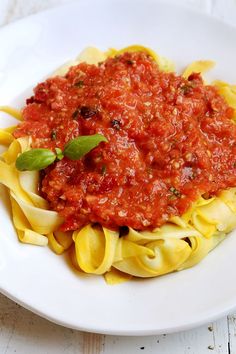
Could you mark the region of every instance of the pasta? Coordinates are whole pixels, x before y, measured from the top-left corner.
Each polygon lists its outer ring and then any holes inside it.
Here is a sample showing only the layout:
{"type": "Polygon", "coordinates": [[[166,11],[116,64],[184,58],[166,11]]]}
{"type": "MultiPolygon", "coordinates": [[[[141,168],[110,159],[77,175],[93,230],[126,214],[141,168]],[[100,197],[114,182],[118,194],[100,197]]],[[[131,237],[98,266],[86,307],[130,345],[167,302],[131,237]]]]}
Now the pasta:
{"type": "MultiPolygon", "coordinates": [[[[18,171],[15,166],[18,155],[31,149],[31,137],[13,138],[15,126],[0,130],[0,143],[9,148],[1,155],[0,166],[0,183],[8,188],[12,209],[12,218],[20,242],[42,246],[49,245],[56,254],[61,254],[68,250],[74,265],[81,272],[105,276],[107,283],[115,284],[128,280],[133,276],[145,278],[154,277],[176,271],[182,270],[193,266],[199,262],[224,239],[229,232],[236,228],[236,187],[223,190],[216,196],[205,198],[201,197],[181,216],[174,216],[161,226],[152,230],[137,231],[129,226],[127,233],[121,237],[118,231],[113,231],[101,225],[91,223],[73,232],[62,232],[58,230],[63,221],[62,217],[55,211],[49,209],[48,201],[41,196],[38,191],[38,185],[40,177],[38,171],[18,171]]],[[[97,64],[109,57],[114,57],[128,51],[134,52],[143,51],[147,53],[158,63],[160,70],[171,73],[175,68],[172,62],[158,55],[151,50],[141,46],[132,46],[118,51],[113,48],[104,53],[95,48],[89,48],[83,51],[76,60],[58,69],[55,75],[64,75],[71,66],[85,61],[91,64],[97,64]]],[[[236,87],[220,81],[215,81],[214,84],[231,107],[236,110],[236,87]]],[[[187,77],[193,72],[199,72],[203,73],[211,68],[215,64],[210,61],[200,61],[189,64],[182,76],[187,77]]],[[[0,111],[9,114],[19,120],[23,119],[21,113],[11,108],[5,107],[0,107],[0,111]]]]}

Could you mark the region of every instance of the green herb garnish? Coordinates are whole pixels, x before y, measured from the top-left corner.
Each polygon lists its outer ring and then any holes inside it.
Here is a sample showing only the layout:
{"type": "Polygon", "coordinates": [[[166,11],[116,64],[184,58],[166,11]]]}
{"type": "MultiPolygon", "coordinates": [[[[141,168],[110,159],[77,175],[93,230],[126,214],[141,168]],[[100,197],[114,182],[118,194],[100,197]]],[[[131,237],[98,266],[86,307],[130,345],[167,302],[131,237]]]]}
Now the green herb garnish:
{"type": "Polygon", "coordinates": [[[55,149],[56,155],[57,160],[59,160],[63,159],[64,156],[62,150],[61,149],[56,147],[55,149]]]}
{"type": "Polygon", "coordinates": [[[96,147],[102,142],[107,142],[107,139],[103,135],[99,134],[87,136],[81,136],[77,138],[70,140],[66,145],[63,151],[59,148],[55,147],[55,153],[49,149],[45,149],[41,148],[37,149],[32,149],[21,154],[18,157],[15,164],[17,169],[20,171],[25,171],[40,170],[44,169],[53,163],[56,159],[60,160],[64,158],[64,156],[72,160],[76,160],[79,159],[96,147]]]}
{"type": "Polygon", "coordinates": [[[16,160],[16,168],[21,171],[25,171],[40,170],[44,169],[50,165],[55,161],[56,157],[56,156],[51,150],[47,149],[43,149],[39,148],[41,149],[33,149],[20,154],[16,160]]]}
{"type": "Polygon", "coordinates": [[[107,140],[104,136],[99,134],[94,134],[96,135],[82,136],[81,136],[72,140],[67,143],[64,149],[64,156],[65,156],[72,160],[76,160],[81,158],[83,156],[89,152],[94,148],[99,145],[100,142],[107,142],[107,140]]]}

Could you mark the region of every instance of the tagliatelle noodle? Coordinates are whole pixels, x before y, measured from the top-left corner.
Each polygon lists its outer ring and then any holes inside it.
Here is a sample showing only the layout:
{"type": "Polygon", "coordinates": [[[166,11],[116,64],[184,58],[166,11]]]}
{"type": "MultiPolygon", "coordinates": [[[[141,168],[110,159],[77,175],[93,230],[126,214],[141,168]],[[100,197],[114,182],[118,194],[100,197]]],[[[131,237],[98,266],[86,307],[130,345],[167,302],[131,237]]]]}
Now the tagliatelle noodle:
{"type": "Polygon", "coordinates": [[[28,220],[31,225],[33,230],[39,233],[43,234],[47,234],[54,231],[58,229],[63,220],[58,214],[57,212],[43,209],[33,206],[19,198],[15,193],[11,192],[12,197],[17,203],[20,207],[23,212],[26,216],[28,220]]]}
{"type": "Polygon", "coordinates": [[[22,211],[20,207],[13,198],[11,198],[12,212],[13,218],[13,222],[17,232],[19,240],[24,243],[34,244],[35,245],[44,246],[48,244],[48,238],[43,235],[32,230],[32,227],[26,217],[22,211]]]}
{"type": "Polygon", "coordinates": [[[22,117],[22,113],[20,111],[9,106],[0,106],[0,112],[4,112],[4,113],[8,114],[16,119],[21,121],[23,119],[22,117]]]}
{"type": "Polygon", "coordinates": [[[42,209],[48,209],[48,203],[45,199],[38,195],[39,174],[39,172],[37,171],[22,171],[20,172],[19,173],[19,181],[22,188],[28,194],[34,205],[35,206],[42,209]]]}
{"type": "Polygon", "coordinates": [[[59,255],[68,250],[73,243],[72,234],[71,232],[65,232],[55,231],[57,232],[52,232],[47,235],[49,244],[54,252],[59,255]]]}
{"type": "Polygon", "coordinates": [[[52,232],[47,235],[48,236],[48,240],[49,244],[54,252],[59,255],[61,255],[65,250],[65,249],[56,239],[53,232],[52,232]]]}
{"type": "Polygon", "coordinates": [[[4,184],[7,187],[13,192],[21,198],[21,199],[30,204],[32,204],[31,200],[21,187],[19,181],[19,174],[14,165],[15,164],[12,164],[8,165],[8,164],[2,161],[0,161],[0,183],[4,184]]]}
{"type": "Polygon", "coordinates": [[[140,255],[142,256],[127,258],[113,264],[114,267],[121,271],[132,275],[138,277],[152,277],[157,276],[171,272],[177,269],[189,256],[191,252],[191,249],[187,242],[180,239],[170,238],[165,238],[167,239],[154,241],[147,244],[146,246],[154,252],[154,256],[140,255]]]}
{"type": "Polygon", "coordinates": [[[192,251],[190,257],[176,270],[181,270],[192,267],[198,263],[213,249],[222,241],[226,238],[226,234],[222,233],[216,233],[212,238],[208,239],[207,239],[202,235],[198,237],[190,237],[189,240],[191,244],[191,247],[192,251]]]}
{"type": "Polygon", "coordinates": [[[196,61],[187,66],[187,67],[184,71],[182,75],[183,77],[187,79],[193,72],[197,73],[201,73],[202,74],[213,68],[215,66],[215,62],[214,61],[200,60],[201,61],[196,61]]]}
{"type": "Polygon", "coordinates": [[[136,256],[146,255],[152,257],[154,257],[154,251],[148,248],[128,240],[123,237],[118,240],[115,253],[114,262],[117,262],[127,258],[138,257],[136,256]]]}
{"type": "Polygon", "coordinates": [[[107,283],[107,284],[111,285],[115,285],[128,281],[132,278],[132,275],[119,271],[118,269],[112,268],[112,269],[104,274],[104,277],[107,283]]]}
{"type": "Polygon", "coordinates": [[[88,47],[83,50],[75,60],[67,62],[56,70],[53,75],[57,75],[61,76],[65,75],[71,66],[73,66],[77,65],[82,62],[87,62],[85,63],[97,65],[99,62],[104,61],[107,57],[106,53],[103,52],[96,48],[92,47],[88,47]]]}
{"type": "Polygon", "coordinates": [[[76,256],[79,266],[84,272],[88,273],[99,274],[103,274],[110,270],[114,260],[117,243],[119,237],[119,233],[114,231],[109,230],[105,228],[100,229],[91,225],[87,225],[80,230],[73,233],[73,237],[75,244],[76,256]]]}
{"type": "Polygon", "coordinates": [[[236,188],[230,188],[229,190],[225,190],[221,191],[219,195],[222,201],[236,214],[236,188]]]}
{"type": "Polygon", "coordinates": [[[29,139],[25,138],[21,138],[17,140],[13,140],[8,150],[2,156],[5,162],[0,160],[0,182],[9,188],[11,196],[13,219],[19,238],[23,242],[30,243],[39,245],[43,245],[47,244],[47,238],[43,235],[56,230],[62,221],[62,218],[55,212],[44,209],[47,207],[47,202],[37,194],[38,176],[37,172],[19,172],[15,167],[15,161],[19,153],[29,149],[29,139]],[[22,225],[19,221],[22,220],[22,225]]]}
{"type": "Polygon", "coordinates": [[[173,62],[170,60],[164,57],[160,56],[154,51],[150,48],[139,45],[133,45],[124,48],[120,50],[117,50],[113,48],[111,48],[105,53],[107,57],[114,57],[114,56],[122,54],[126,52],[145,52],[151,56],[158,64],[160,69],[161,70],[165,72],[170,72],[174,71],[175,67],[173,62]]]}
{"type": "Polygon", "coordinates": [[[12,134],[15,128],[15,127],[16,126],[4,129],[0,129],[0,142],[1,144],[6,145],[8,146],[10,143],[14,141],[14,136],[13,138],[12,134]]]}

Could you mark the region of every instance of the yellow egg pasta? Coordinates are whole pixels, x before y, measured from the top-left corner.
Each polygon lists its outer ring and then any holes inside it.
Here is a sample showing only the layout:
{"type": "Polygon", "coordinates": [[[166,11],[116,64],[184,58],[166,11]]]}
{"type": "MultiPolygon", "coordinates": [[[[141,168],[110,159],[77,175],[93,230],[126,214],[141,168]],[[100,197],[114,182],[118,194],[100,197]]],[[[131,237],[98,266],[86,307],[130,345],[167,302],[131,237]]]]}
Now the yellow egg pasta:
{"type": "Polygon", "coordinates": [[[9,106],[0,106],[0,112],[3,112],[15,118],[16,119],[21,121],[22,119],[22,115],[20,111],[9,106]]]}
{"type": "Polygon", "coordinates": [[[99,274],[103,274],[110,270],[114,260],[117,243],[119,237],[119,233],[103,228],[94,227],[91,225],[87,225],[79,231],[74,232],[73,237],[75,244],[76,257],[78,262],[79,267],[86,273],[99,274]]]}
{"type": "Polygon", "coordinates": [[[211,61],[201,60],[200,61],[196,61],[187,66],[187,67],[184,71],[182,75],[183,75],[183,77],[187,79],[192,73],[200,73],[202,74],[213,68],[215,66],[215,62],[211,61]]]}
{"type": "MultiPolygon", "coordinates": [[[[133,45],[124,48],[120,50],[117,50],[113,48],[111,48],[106,52],[105,53],[106,57],[114,57],[114,56],[122,54],[126,52],[145,52],[151,56],[158,64],[161,71],[167,72],[171,72],[175,70],[175,68],[174,63],[170,60],[164,57],[158,55],[156,52],[149,48],[139,45],[133,45]]],[[[86,55],[83,56],[86,57],[86,55]]],[[[95,57],[97,57],[96,54],[95,57]]],[[[103,60],[98,60],[101,61],[103,60]]]]}

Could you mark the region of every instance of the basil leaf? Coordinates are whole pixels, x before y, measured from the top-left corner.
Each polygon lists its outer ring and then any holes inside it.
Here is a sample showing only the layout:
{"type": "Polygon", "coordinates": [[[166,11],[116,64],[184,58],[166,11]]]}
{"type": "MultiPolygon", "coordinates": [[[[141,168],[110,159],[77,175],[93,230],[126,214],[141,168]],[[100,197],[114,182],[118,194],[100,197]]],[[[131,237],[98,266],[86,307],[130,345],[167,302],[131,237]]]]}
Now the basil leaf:
{"type": "Polygon", "coordinates": [[[56,156],[51,150],[47,149],[40,148],[38,149],[32,149],[21,154],[20,154],[16,160],[16,168],[21,171],[26,171],[26,170],[30,171],[35,170],[41,170],[47,167],[55,161],[56,157],[56,156]]]}
{"type": "Polygon", "coordinates": [[[55,149],[56,155],[56,157],[58,160],[62,160],[64,156],[62,150],[61,149],[56,147],[55,149]]]}
{"type": "Polygon", "coordinates": [[[82,136],[81,136],[72,140],[67,143],[65,147],[63,152],[64,156],[65,156],[72,160],[76,160],[79,159],[85,155],[93,149],[98,146],[100,142],[107,142],[107,140],[103,135],[99,134],[94,134],[96,135],[82,136]]]}

